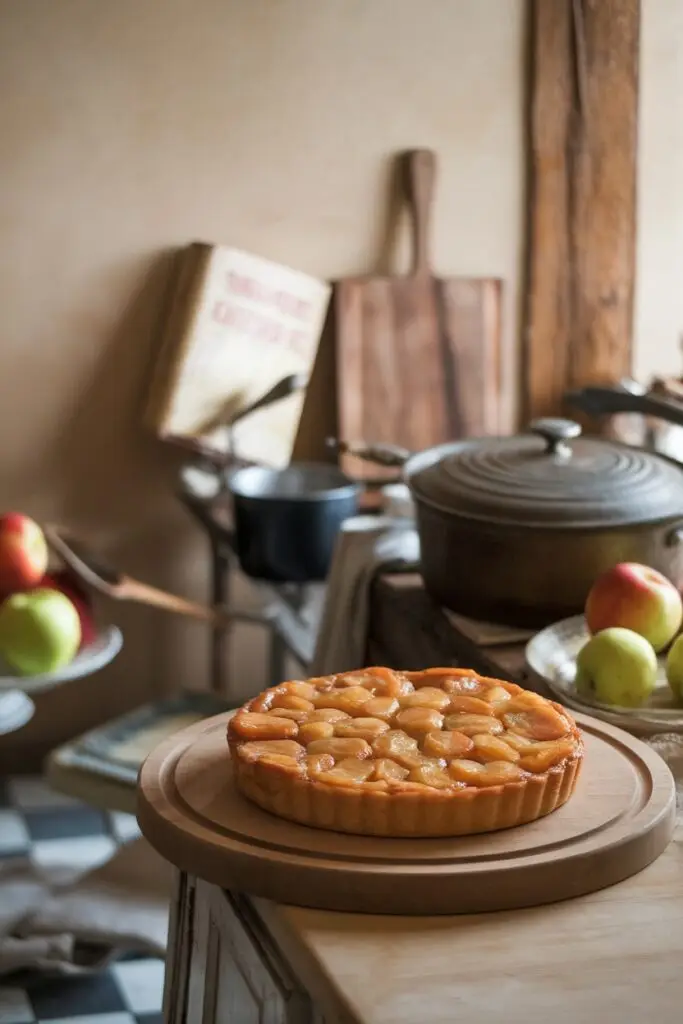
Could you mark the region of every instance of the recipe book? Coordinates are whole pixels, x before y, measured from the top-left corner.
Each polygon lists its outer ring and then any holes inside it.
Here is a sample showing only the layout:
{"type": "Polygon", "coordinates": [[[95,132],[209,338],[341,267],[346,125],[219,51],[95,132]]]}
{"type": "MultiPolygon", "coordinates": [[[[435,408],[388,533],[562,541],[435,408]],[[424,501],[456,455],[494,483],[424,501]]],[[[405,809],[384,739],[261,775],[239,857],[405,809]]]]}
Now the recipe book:
{"type": "MultiPolygon", "coordinates": [[[[286,375],[296,373],[308,378],[313,368],[330,294],[330,285],[314,277],[246,252],[225,246],[195,242],[184,248],[165,320],[144,416],[146,424],[161,438],[201,438],[204,446],[223,453],[228,448],[229,431],[217,421],[224,421],[260,397],[286,375]]],[[[241,459],[281,468],[290,462],[304,403],[304,392],[299,392],[252,414],[235,426],[232,438],[235,454],[241,459]]]]}

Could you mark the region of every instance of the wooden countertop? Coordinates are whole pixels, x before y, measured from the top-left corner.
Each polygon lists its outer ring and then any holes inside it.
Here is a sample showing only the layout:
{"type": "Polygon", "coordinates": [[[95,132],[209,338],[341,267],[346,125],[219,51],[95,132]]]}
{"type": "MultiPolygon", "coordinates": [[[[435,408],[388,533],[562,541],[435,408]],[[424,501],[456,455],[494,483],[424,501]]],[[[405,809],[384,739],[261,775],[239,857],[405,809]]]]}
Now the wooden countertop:
{"type": "MultiPolygon", "coordinates": [[[[335,914],[253,901],[259,914],[312,993],[328,1023],[379,1024],[542,1024],[600,1024],[614,1020],[629,1024],[679,1024],[683,1013],[683,823],[680,818],[674,840],[659,860],[635,877],[602,891],[570,901],[527,910],[443,918],[409,918],[335,914]]],[[[385,663],[407,666],[468,663],[482,671],[496,671],[526,685],[522,644],[479,649],[462,636],[425,594],[418,576],[385,576],[375,586],[369,644],[385,663]]]]}
{"type": "Polygon", "coordinates": [[[562,903],[520,911],[442,918],[412,918],[333,914],[253,901],[265,924],[301,976],[329,1024],[499,1024],[601,1024],[605,1022],[679,1024],[683,1010],[683,824],[680,819],[674,841],[657,861],[634,878],[594,894],[562,903]]]}

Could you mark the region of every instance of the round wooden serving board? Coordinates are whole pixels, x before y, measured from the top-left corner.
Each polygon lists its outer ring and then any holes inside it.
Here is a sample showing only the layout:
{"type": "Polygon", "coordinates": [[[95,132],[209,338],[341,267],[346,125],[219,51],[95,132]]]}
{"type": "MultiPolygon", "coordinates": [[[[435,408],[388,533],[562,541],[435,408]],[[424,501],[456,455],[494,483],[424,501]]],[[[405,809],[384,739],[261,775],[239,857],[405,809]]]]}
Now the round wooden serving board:
{"type": "Polygon", "coordinates": [[[675,821],[675,787],[670,771],[658,754],[623,731],[584,715],[574,715],[583,732],[587,753],[574,797],[563,807],[535,823],[507,830],[453,839],[389,839],[355,836],[296,825],[267,813],[241,797],[234,786],[226,737],[226,713],[182,730],[156,748],[142,766],[138,789],[138,817],[143,834],[161,855],[181,869],[217,885],[279,902],[329,910],[386,914],[425,915],[501,910],[543,904],[592,892],[622,880],[642,870],[662,853],[672,837],[675,821]]]}

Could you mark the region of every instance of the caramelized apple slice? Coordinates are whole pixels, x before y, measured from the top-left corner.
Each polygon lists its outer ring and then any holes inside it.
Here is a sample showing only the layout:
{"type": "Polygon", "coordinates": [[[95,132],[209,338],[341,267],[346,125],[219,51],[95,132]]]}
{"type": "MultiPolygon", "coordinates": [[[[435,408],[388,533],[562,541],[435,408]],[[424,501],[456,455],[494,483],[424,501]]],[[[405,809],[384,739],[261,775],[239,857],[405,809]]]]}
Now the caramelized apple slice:
{"type": "Polygon", "coordinates": [[[383,668],[374,668],[363,674],[363,680],[361,684],[371,690],[375,696],[396,697],[412,692],[414,688],[413,684],[401,673],[396,673],[389,669],[383,668]]]}
{"type": "Polygon", "coordinates": [[[401,697],[399,701],[402,708],[424,707],[433,709],[437,711],[441,711],[448,707],[450,702],[449,696],[441,690],[433,687],[425,686],[401,697]]]}
{"type": "Polygon", "coordinates": [[[442,760],[436,759],[424,759],[422,762],[411,769],[408,778],[409,781],[423,784],[435,788],[443,789],[452,787],[453,781],[449,776],[444,769],[442,760]]]}
{"type": "Polygon", "coordinates": [[[547,771],[554,766],[574,754],[576,747],[573,737],[566,737],[560,740],[537,743],[523,751],[519,761],[519,766],[525,770],[534,773],[541,773],[547,771]]]}
{"type": "Polygon", "coordinates": [[[290,773],[295,773],[299,775],[303,775],[305,770],[303,764],[295,758],[279,754],[266,753],[258,758],[258,764],[268,765],[271,768],[290,773]]]}
{"type": "Polygon", "coordinates": [[[343,711],[350,715],[362,713],[362,705],[373,697],[369,690],[360,686],[351,686],[345,689],[333,690],[317,695],[314,699],[315,709],[333,709],[343,711]]]}
{"type": "Polygon", "coordinates": [[[276,688],[280,693],[300,698],[311,701],[316,694],[316,689],[311,683],[303,681],[294,680],[283,683],[276,688]]]}
{"type": "Polygon", "coordinates": [[[324,676],[311,678],[308,682],[313,686],[314,692],[312,696],[309,699],[313,700],[319,693],[330,691],[334,686],[337,677],[333,675],[324,676]]]}
{"type": "Polygon", "coordinates": [[[478,715],[457,712],[448,716],[445,721],[445,728],[461,732],[470,737],[480,733],[500,734],[503,730],[503,725],[494,715],[478,715]]]}
{"type": "MultiPolygon", "coordinates": [[[[301,724],[299,728],[298,737],[299,741],[305,745],[317,740],[329,738],[333,736],[335,732],[335,726],[332,722],[324,721],[309,721],[301,724]]],[[[348,718],[344,721],[354,721],[348,718]]]]}
{"type": "Polygon", "coordinates": [[[374,762],[374,770],[373,779],[378,781],[395,782],[405,779],[408,775],[408,769],[400,765],[395,761],[389,758],[380,758],[374,762]]]}
{"type": "Polygon", "coordinates": [[[334,684],[335,688],[347,688],[353,686],[362,686],[368,689],[373,689],[376,679],[371,672],[363,671],[342,673],[336,675],[334,679],[334,684]]]}
{"type": "Polygon", "coordinates": [[[304,722],[307,718],[307,712],[300,710],[294,710],[286,708],[273,708],[269,713],[274,716],[284,718],[299,723],[304,722]]]}
{"type": "Polygon", "coordinates": [[[306,756],[304,764],[310,775],[327,771],[334,767],[334,758],[328,754],[316,754],[306,756]]]}
{"type": "Polygon", "coordinates": [[[241,710],[236,713],[231,722],[232,731],[241,738],[259,740],[292,738],[296,736],[298,731],[297,723],[284,718],[265,713],[251,712],[241,710]]]}
{"type": "Polygon", "coordinates": [[[422,737],[428,732],[441,729],[444,720],[442,714],[432,708],[424,707],[411,707],[399,712],[396,717],[396,725],[411,736],[422,737]]]}
{"type": "Polygon", "coordinates": [[[507,729],[537,741],[555,740],[564,737],[569,730],[569,724],[563,716],[548,705],[544,705],[536,707],[531,706],[524,710],[504,711],[503,720],[507,729]]]}
{"type": "Polygon", "coordinates": [[[308,699],[289,693],[279,693],[274,696],[271,705],[271,709],[281,708],[309,712],[314,710],[314,705],[312,701],[308,699]]]}
{"type": "Polygon", "coordinates": [[[365,686],[369,689],[373,678],[369,672],[340,672],[335,676],[333,684],[335,688],[341,689],[350,686],[365,686]]]}
{"type": "Polygon", "coordinates": [[[466,675],[453,675],[443,679],[441,686],[448,694],[458,694],[474,696],[480,694],[486,689],[486,685],[480,680],[474,677],[466,675]]]}
{"type": "Polygon", "coordinates": [[[498,685],[487,689],[482,695],[482,699],[492,705],[500,705],[506,703],[511,700],[511,693],[503,687],[498,685]]]}
{"type": "Polygon", "coordinates": [[[359,737],[371,742],[377,737],[389,729],[389,724],[377,718],[369,717],[356,717],[336,723],[333,727],[335,735],[341,737],[359,737]]]}
{"type": "Polygon", "coordinates": [[[507,761],[495,761],[483,765],[475,761],[463,759],[450,761],[448,769],[450,776],[454,779],[472,786],[481,787],[502,785],[518,781],[523,777],[523,773],[519,767],[507,761]]]}
{"type": "Polygon", "coordinates": [[[332,723],[352,717],[347,712],[334,708],[321,708],[310,712],[307,716],[307,722],[313,722],[322,721],[332,723]]]}
{"type": "Polygon", "coordinates": [[[519,688],[517,692],[512,695],[511,699],[511,703],[507,706],[507,710],[524,710],[530,707],[534,708],[536,707],[545,708],[549,706],[549,701],[536,692],[519,688]]]}
{"type": "Polygon", "coordinates": [[[472,759],[480,761],[484,763],[500,761],[505,761],[513,763],[519,761],[520,755],[518,751],[506,743],[504,739],[488,734],[478,734],[473,737],[473,749],[470,755],[472,759]]]}
{"type": "Polygon", "coordinates": [[[428,756],[448,759],[464,757],[473,747],[473,740],[461,732],[443,730],[426,733],[422,745],[423,752],[428,756]]]}
{"type": "Polygon", "coordinates": [[[355,756],[339,760],[331,770],[325,772],[321,780],[327,783],[341,785],[358,784],[366,781],[372,775],[374,768],[374,762],[358,760],[355,756]]]}
{"type": "Polygon", "coordinates": [[[449,698],[450,711],[454,713],[462,713],[478,715],[493,715],[495,709],[485,700],[474,696],[456,694],[449,698]]]}
{"type": "Polygon", "coordinates": [[[305,750],[298,742],[291,740],[264,740],[262,741],[251,741],[243,743],[239,748],[241,757],[246,761],[252,762],[258,760],[267,755],[295,759],[299,759],[305,755],[305,750]]]}
{"type": "Polygon", "coordinates": [[[505,742],[511,747],[521,753],[523,753],[536,745],[534,741],[525,736],[506,730],[503,735],[505,742]]]}
{"type": "Polygon", "coordinates": [[[330,754],[336,762],[346,758],[354,758],[363,759],[372,756],[372,748],[363,738],[344,738],[332,737],[313,741],[309,744],[307,750],[308,754],[330,754]]]}
{"type": "Polygon", "coordinates": [[[399,700],[395,698],[387,696],[381,696],[372,698],[363,705],[363,715],[383,719],[388,721],[397,713],[400,707],[399,700]]]}
{"type": "Polygon", "coordinates": [[[394,729],[383,734],[373,742],[372,748],[376,756],[380,758],[388,758],[397,762],[404,767],[411,768],[420,762],[421,756],[416,739],[399,729],[394,729]]]}

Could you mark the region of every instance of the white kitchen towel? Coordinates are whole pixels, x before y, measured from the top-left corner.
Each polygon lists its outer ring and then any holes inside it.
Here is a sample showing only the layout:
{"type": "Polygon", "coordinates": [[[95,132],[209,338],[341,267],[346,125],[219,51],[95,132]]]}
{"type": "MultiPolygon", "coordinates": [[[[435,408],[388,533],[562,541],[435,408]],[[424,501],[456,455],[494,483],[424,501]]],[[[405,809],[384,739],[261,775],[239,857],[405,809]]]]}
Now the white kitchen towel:
{"type": "Polygon", "coordinates": [[[0,977],[22,967],[65,974],[81,974],[100,969],[124,951],[162,957],[165,953],[173,869],[141,838],[123,845],[106,864],[86,873],[66,886],[56,885],[49,875],[36,868],[27,857],[0,862],[0,977]]]}
{"type": "Polygon", "coordinates": [[[353,517],[343,524],[335,546],[311,670],[312,675],[330,674],[364,667],[369,615],[370,588],[375,577],[381,570],[404,571],[414,570],[419,566],[420,550],[417,532],[411,521],[392,517],[368,515],[353,517]]]}

